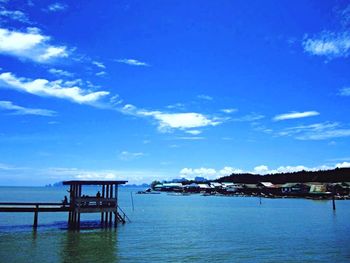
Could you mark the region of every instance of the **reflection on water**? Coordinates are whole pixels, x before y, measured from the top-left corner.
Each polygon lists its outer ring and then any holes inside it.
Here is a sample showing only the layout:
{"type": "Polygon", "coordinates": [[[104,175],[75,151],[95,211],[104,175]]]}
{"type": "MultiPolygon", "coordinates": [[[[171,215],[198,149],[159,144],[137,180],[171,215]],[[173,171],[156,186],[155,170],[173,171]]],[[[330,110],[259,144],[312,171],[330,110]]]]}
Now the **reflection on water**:
{"type": "Polygon", "coordinates": [[[117,230],[111,229],[99,229],[101,230],[83,231],[78,232],[76,231],[69,231],[64,235],[62,236],[61,253],[61,261],[64,262],[117,262],[117,230]]]}

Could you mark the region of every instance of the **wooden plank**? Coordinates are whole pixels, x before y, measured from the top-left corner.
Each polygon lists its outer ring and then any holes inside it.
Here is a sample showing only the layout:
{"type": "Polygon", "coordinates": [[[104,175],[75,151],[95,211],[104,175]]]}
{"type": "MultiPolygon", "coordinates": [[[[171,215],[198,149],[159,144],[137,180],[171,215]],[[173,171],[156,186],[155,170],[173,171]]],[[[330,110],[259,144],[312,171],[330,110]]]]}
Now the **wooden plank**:
{"type": "MultiPolygon", "coordinates": [[[[46,202],[48,203],[42,202],[0,202],[0,206],[4,206],[11,205],[18,206],[16,205],[24,206],[28,205],[29,206],[37,206],[35,205],[43,206],[41,205],[48,206],[60,206],[64,204],[62,203],[52,203],[46,202]]],[[[69,204],[65,204],[68,206],[69,206],[69,204]]]]}

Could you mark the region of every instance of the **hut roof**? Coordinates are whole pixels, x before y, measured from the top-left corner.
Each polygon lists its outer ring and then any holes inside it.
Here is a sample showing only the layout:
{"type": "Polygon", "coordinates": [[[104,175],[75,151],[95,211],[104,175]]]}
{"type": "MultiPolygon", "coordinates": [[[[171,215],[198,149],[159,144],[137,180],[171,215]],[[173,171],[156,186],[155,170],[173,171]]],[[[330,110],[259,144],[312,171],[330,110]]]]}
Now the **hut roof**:
{"type": "Polygon", "coordinates": [[[70,181],[63,181],[63,185],[115,185],[124,184],[128,182],[129,181],[124,181],[106,180],[72,180],[70,181]]]}

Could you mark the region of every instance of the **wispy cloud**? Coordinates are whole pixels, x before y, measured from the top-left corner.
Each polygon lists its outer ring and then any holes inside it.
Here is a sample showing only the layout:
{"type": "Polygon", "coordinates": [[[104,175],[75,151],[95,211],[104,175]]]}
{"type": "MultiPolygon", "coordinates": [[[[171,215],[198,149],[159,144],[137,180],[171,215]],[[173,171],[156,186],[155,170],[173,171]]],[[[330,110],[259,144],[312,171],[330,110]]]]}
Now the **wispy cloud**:
{"type": "Polygon", "coordinates": [[[102,62],[94,61],[91,63],[93,64],[98,67],[98,68],[105,69],[106,67],[102,62]]]}
{"type": "Polygon", "coordinates": [[[54,46],[49,44],[50,37],[41,34],[38,28],[27,28],[27,32],[22,32],[9,30],[4,28],[0,28],[0,53],[17,57],[21,59],[29,59],[41,63],[47,63],[55,59],[59,58],[68,57],[68,54],[66,46],[54,46]]]}
{"type": "Polygon", "coordinates": [[[200,130],[187,130],[186,133],[193,135],[198,135],[202,133],[200,130]]]}
{"type": "Polygon", "coordinates": [[[24,78],[18,78],[11,73],[8,72],[0,74],[0,87],[4,87],[20,91],[25,92],[39,96],[48,97],[53,97],[70,100],[76,103],[83,104],[93,104],[97,102],[110,93],[106,91],[101,91],[93,92],[86,90],[76,86],[67,86],[67,83],[62,80],[50,81],[43,79],[37,79],[33,80],[24,78]]]}
{"type": "Polygon", "coordinates": [[[214,99],[210,96],[202,94],[201,94],[196,97],[199,99],[206,100],[210,101],[214,99]]]}
{"type": "Polygon", "coordinates": [[[240,117],[233,119],[233,121],[246,122],[254,122],[262,119],[266,117],[265,116],[261,114],[253,113],[240,117]]]}
{"type": "Polygon", "coordinates": [[[320,115],[320,113],[316,111],[308,111],[304,112],[293,112],[276,115],[273,119],[275,121],[280,121],[284,120],[295,119],[309,117],[320,115]]]}
{"type": "Polygon", "coordinates": [[[174,138],[178,140],[193,141],[204,140],[205,138],[206,137],[198,136],[182,136],[174,138]]]}
{"type": "Polygon", "coordinates": [[[341,96],[350,96],[350,87],[344,87],[340,89],[338,94],[341,96]]]}
{"type": "Polygon", "coordinates": [[[55,12],[64,11],[66,8],[67,10],[67,5],[63,3],[59,2],[55,2],[57,3],[50,4],[47,8],[46,10],[51,12],[55,12]]]}
{"type": "Polygon", "coordinates": [[[309,125],[305,125],[287,128],[277,134],[280,136],[291,136],[299,140],[324,140],[342,137],[350,137],[350,129],[342,128],[340,124],[336,122],[324,122],[322,123],[318,123],[309,125]]]}
{"type": "Polygon", "coordinates": [[[228,114],[229,114],[239,111],[237,109],[233,108],[224,108],[226,109],[221,109],[221,112],[228,114]]]}
{"type": "Polygon", "coordinates": [[[308,53],[313,55],[320,56],[324,56],[329,59],[341,57],[348,57],[350,49],[350,36],[349,32],[342,32],[338,33],[327,31],[325,31],[320,34],[311,38],[306,37],[303,43],[304,50],[308,53]]]}
{"type": "Polygon", "coordinates": [[[49,73],[59,76],[68,77],[72,77],[74,74],[70,72],[64,70],[52,68],[48,70],[49,72],[49,73]]]}
{"type": "Polygon", "coordinates": [[[122,63],[133,66],[151,66],[148,63],[144,62],[134,59],[118,59],[114,61],[121,63],[122,63]]]}
{"type": "Polygon", "coordinates": [[[173,104],[166,106],[168,109],[173,109],[184,110],[185,108],[185,104],[181,103],[176,103],[174,104],[173,104]]]}
{"type": "Polygon", "coordinates": [[[119,159],[124,161],[128,161],[132,160],[137,159],[144,156],[145,154],[141,152],[136,152],[122,151],[119,155],[119,159]]]}
{"type": "Polygon", "coordinates": [[[105,71],[101,71],[99,72],[98,72],[94,75],[99,76],[103,76],[107,74],[105,71]]]}
{"type": "Polygon", "coordinates": [[[0,101],[0,109],[11,111],[11,113],[18,115],[34,115],[51,117],[56,115],[56,112],[51,110],[34,108],[28,108],[13,104],[11,101],[0,101]]]}
{"type": "Polygon", "coordinates": [[[31,23],[26,14],[21,11],[17,10],[11,10],[1,9],[0,7],[0,16],[2,19],[5,18],[11,20],[13,20],[21,22],[26,24],[30,24],[31,23]]]}
{"type": "Polygon", "coordinates": [[[350,5],[348,5],[344,8],[339,10],[334,9],[333,11],[336,11],[336,25],[338,29],[330,31],[331,30],[324,30],[318,34],[311,36],[305,35],[302,45],[306,53],[317,56],[321,56],[325,57],[329,60],[336,58],[344,57],[348,57],[350,53],[350,32],[349,28],[350,14],[350,5]]]}

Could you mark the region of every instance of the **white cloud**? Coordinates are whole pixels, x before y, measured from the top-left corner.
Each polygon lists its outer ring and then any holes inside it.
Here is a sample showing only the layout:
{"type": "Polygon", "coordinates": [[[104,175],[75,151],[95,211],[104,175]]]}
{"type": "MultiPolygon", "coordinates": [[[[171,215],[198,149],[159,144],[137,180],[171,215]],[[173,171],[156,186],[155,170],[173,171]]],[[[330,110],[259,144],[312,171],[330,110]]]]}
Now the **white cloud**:
{"type": "Polygon", "coordinates": [[[255,167],[254,168],[254,173],[263,174],[264,174],[269,170],[268,167],[269,166],[264,165],[260,165],[255,167]]]}
{"type": "Polygon", "coordinates": [[[215,179],[217,174],[217,171],[214,169],[210,168],[206,168],[202,167],[203,168],[198,168],[194,169],[190,168],[183,168],[180,172],[180,176],[184,176],[190,179],[195,178],[193,177],[200,176],[209,179],[215,179]]]}
{"type": "Polygon", "coordinates": [[[118,60],[114,60],[117,62],[126,64],[134,66],[151,66],[148,63],[139,61],[135,59],[116,59],[118,60]]]}
{"type": "Polygon", "coordinates": [[[17,21],[24,23],[30,24],[30,22],[26,14],[21,11],[17,10],[9,10],[3,9],[1,10],[0,11],[0,17],[5,18],[6,18],[17,21]]]}
{"type": "Polygon", "coordinates": [[[295,119],[308,117],[320,115],[320,113],[316,111],[307,111],[305,112],[293,112],[282,114],[277,115],[272,119],[275,121],[287,120],[291,119],[295,119]]]}
{"type": "Polygon", "coordinates": [[[233,108],[227,108],[225,109],[221,109],[221,111],[227,114],[231,114],[232,113],[237,112],[237,109],[233,108]]]}
{"type": "Polygon", "coordinates": [[[57,3],[50,4],[47,8],[47,11],[56,12],[65,10],[67,7],[68,6],[64,4],[59,2],[55,2],[57,3]]]}
{"type": "Polygon", "coordinates": [[[97,76],[103,76],[107,74],[105,71],[101,71],[95,74],[97,76]]]}
{"type": "Polygon", "coordinates": [[[200,130],[187,130],[186,133],[193,135],[198,135],[202,133],[200,130]]]}
{"type": "Polygon", "coordinates": [[[338,168],[350,168],[350,162],[344,162],[340,163],[337,163],[336,166],[338,168]]]}
{"type": "Polygon", "coordinates": [[[48,43],[50,37],[40,34],[40,31],[36,28],[27,28],[27,32],[11,31],[7,29],[0,28],[0,53],[17,57],[21,59],[30,59],[37,62],[42,63],[46,63],[51,61],[56,58],[68,57],[68,53],[65,46],[53,46],[48,43]]]}
{"type": "Polygon", "coordinates": [[[141,117],[150,117],[157,121],[158,125],[158,130],[162,132],[169,132],[175,129],[186,130],[208,126],[217,126],[223,122],[223,120],[219,118],[211,118],[200,113],[189,112],[187,113],[167,113],[159,111],[150,111],[141,109],[137,109],[134,105],[128,104],[123,107],[121,111],[126,114],[130,114],[141,117]]]}
{"type": "Polygon", "coordinates": [[[58,57],[65,57],[69,55],[66,52],[66,47],[62,46],[61,47],[57,47],[49,46],[51,47],[47,47],[43,54],[39,55],[39,61],[47,61],[53,58],[58,57]]]}
{"type": "Polygon", "coordinates": [[[144,153],[140,152],[136,152],[122,151],[119,155],[119,159],[124,161],[128,161],[139,158],[145,155],[144,153]]]}
{"type": "Polygon", "coordinates": [[[0,101],[0,109],[8,110],[15,114],[22,115],[31,115],[48,116],[48,117],[57,115],[56,114],[56,112],[51,110],[41,109],[32,108],[28,108],[20,106],[14,104],[10,101],[0,101]]]}
{"type": "Polygon", "coordinates": [[[157,111],[140,111],[139,114],[146,116],[151,116],[156,119],[159,123],[159,130],[164,132],[168,131],[172,129],[189,129],[208,126],[215,126],[220,124],[221,122],[217,120],[211,119],[202,114],[198,113],[164,113],[157,111]]]}
{"type": "Polygon", "coordinates": [[[97,61],[93,61],[92,64],[93,64],[99,68],[104,69],[107,67],[102,63],[97,61]]]}
{"type": "Polygon", "coordinates": [[[350,87],[344,87],[341,89],[340,90],[338,94],[341,96],[350,96],[350,87]]]}
{"type": "Polygon", "coordinates": [[[225,167],[219,171],[219,174],[222,176],[227,176],[233,174],[237,174],[245,172],[243,170],[232,167],[227,166],[225,167]]]}
{"type": "Polygon", "coordinates": [[[100,91],[94,92],[88,91],[76,86],[67,86],[66,82],[61,80],[53,81],[49,81],[45,79],[37,79],[33,80],[24,78],[18,78],[11,73],[7,72],[0,74],[0,86],[1,86],[28,93],[40,96],[49,97],[54,97],[63,99],[67,99],[74,102],[81,104],[92,104],[98,101],[110,93],[106,91],[100,91]]]}
{"type": "Polygon", "coordinates": [[[348,57],[350,49],[350,36],[349,32],[342,32],[338,33],[327,31],[325,31],[315,37],[311,38],[306,38],[303,43],[304,50],[308,53],[313,55],[320,56],[324,56],[329,59],[341,57],[348,57]]]}
{"type": "Polygon", "coordinates": [[[198,95],[197,98],[199,99],[206,100],[210,101],[214,99],[212,97],[207,95],[201,94],[202,95],[198,95]]]}
{"type": "Polygon", "coordinates": [[[271,169],[266,165],[261,165],[254,167],[252,171],[240,169],[228,166],[221,169],[222,170],[217,170],[213,168],[184,168],[180,170],[179,175],[181,177],[185,177],[188,179],[192,179],[197,176],[202,176],[208,179],[216,179],[220,177],[227,176],[234,174],[250,173],[264,175],[268,174],[285,173],[290,173],[302,171],[312,171],[325,170],[329,170],[337,168],[350,168],[350,162],[342,162],[344,163],[339,163],[332,165],[322,165],[314,167],[309,167],[301,165],[291,166],[280,166],[275,169],[271,169]]]}
{"type": "Polygon", "coordinates": [[[336,122],[326,122],[322,123],[318,123],[309,125],[305,125],[287,128],[277,134],[280,136],[292,136],[299,140],[323,140],[341,137],[346,137],[350,136],[350,129],[341,128],[340,124],[336,122]]]}
{"type": "Polygon", "coordinates": [[[227,166],[219,170],[217,170],[213,168],[203,168],[205,167],[197,168],[184,168],[179,171],[180,177],[185,177],[188,179],[192,179],[197,176],[200,176],[209,179],[215,179],[223,176],[227,176],[233,174],[233,173],[237,174],[245,172],[243,170],[232,167],[227,166]]]}
{"type": "Polygon", "coordinates": [[[67,77],[72,77],[74,74],[70,72],[59,69],[52,68],[48,70],[49,72],[49,73],[60,76],[67,77]]]}

